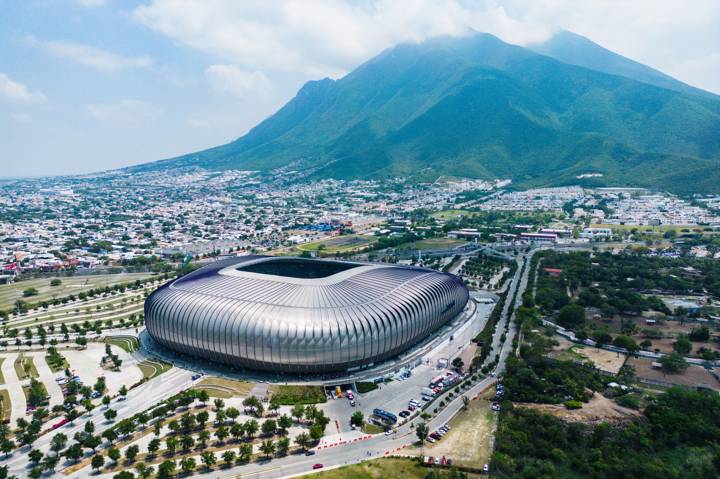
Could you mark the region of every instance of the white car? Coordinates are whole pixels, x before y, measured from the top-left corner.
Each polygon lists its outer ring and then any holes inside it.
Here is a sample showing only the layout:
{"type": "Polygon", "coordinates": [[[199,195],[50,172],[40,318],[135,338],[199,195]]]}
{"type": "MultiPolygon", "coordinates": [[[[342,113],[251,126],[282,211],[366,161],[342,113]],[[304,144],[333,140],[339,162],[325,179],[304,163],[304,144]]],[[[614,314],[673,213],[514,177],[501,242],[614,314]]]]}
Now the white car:
{"type": "Polygon", "coordinates": [[[389,430],[385,431],[385,436],[389,436],[393,434],[393,430],[389,430]]]}

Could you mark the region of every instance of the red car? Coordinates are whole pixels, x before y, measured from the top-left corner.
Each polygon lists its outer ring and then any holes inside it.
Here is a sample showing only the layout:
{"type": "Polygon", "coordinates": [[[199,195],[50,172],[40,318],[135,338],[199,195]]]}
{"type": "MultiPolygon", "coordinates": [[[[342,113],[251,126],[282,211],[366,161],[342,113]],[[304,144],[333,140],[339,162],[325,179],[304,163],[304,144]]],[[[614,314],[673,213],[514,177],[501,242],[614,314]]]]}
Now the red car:
{"type": "Polygon", "coordinates": [[[56,423],[52,425],[52,429],[56,429],[64,425],[69,422],[67,418],[63,418],[63,419],[56,423]]]}
{"type": "Polygon", "coordinates": [[[319,469],[323,468],[323,464],[318,463],[313,465],[313,469],[319,469]]]}

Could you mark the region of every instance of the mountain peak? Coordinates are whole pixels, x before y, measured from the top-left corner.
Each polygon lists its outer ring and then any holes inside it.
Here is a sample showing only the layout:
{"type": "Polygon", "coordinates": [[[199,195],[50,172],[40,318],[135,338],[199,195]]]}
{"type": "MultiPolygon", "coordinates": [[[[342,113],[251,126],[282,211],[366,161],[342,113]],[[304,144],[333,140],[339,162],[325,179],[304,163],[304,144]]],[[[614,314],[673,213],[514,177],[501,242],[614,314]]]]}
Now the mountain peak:
{"type": "Polygon", "coordinates": [[[552,57],[562,62],[614,75],[621,76],[675,91],[714,97],[715,95],[681,82],[655,69],[613,52],[605,48],[586,37],[567,30],[559,30],[554,35],[544,42],[528,45],[528,48],[538,53],[552,57]]]}

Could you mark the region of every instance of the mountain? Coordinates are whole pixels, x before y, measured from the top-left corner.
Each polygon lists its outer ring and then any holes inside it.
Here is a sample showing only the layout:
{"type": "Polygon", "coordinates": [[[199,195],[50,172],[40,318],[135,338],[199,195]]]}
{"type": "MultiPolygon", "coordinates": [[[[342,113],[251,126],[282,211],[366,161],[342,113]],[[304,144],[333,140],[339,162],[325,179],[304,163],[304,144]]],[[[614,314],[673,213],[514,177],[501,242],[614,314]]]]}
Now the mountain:
{"type": "Polygon", "coordinates": [[[562,62],[583,67],[602,72],[621,76],[660,87],[686,93],[691,93],[711,97],[715,95],[702,90],[685,84],[657,70],[615,53],[602,47],[583,36],[562,29],[545,42],[529,45],[528,48],[538,53],[552,57],[562,62]]]}
{"type": "MultiPolygon", "coordinates": [[[[353,178],[378,178],[402,175],[425,179],[446,175],[486,178],[510,178],[519,186],[594,184],[645,186],[679,192],[720,192],[720,97],[705,92],[695,93],[693,88],[633,62],[601,60],[613,54],[596,54],[581,66],[562,61],[526,48],[505,43],[492,35],[480,33],[461,38],[442,37],[389,49],[338,80],[309,81],[291,101],[244,136],[226,145],[134,168],[153,169],[196,165],[211,169],[267,170],[285,166],[306,171],[316,177],[353,178]],[[600,173],[604,176],[578,180],[583,173],[600,173]]],[[[570,51],[555,43],[554,51],[570,51]]]]}

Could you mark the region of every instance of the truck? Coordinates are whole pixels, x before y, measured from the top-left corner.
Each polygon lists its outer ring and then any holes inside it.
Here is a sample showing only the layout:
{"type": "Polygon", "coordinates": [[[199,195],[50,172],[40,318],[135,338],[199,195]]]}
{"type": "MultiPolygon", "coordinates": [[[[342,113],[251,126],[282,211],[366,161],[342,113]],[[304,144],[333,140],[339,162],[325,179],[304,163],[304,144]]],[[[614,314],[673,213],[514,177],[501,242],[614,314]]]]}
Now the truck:
{"type": "Polygon", "coordinates": [[[426,387],[427,388],[423,388],[421,391],[422,396],[430,398],[432,398],[436,396],[436,394],[432,388],[426,387]]]}

